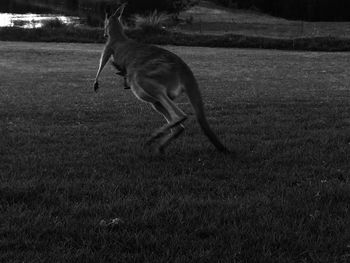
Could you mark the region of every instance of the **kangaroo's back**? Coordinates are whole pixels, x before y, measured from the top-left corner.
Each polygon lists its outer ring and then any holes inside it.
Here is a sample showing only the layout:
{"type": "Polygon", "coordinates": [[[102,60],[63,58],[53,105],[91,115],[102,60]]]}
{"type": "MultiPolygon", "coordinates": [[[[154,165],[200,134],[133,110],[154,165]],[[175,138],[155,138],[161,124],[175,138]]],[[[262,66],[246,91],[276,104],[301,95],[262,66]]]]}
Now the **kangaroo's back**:
{"type": "Polygon", "coordinates": [[[115,51],[114,59],[114,63],[124,68],[128,69],[128,71],[142,70],[143,71],[162,70],[164,74],[167,70],[173,74],[178,72],[185,73],[189,73],[193,76],[192,72],[185,62],[181,58],[175,54],[163,48],[152,45],[140,43],[132,40],[129,40],[124,43],[119,44],[115,51]]]}

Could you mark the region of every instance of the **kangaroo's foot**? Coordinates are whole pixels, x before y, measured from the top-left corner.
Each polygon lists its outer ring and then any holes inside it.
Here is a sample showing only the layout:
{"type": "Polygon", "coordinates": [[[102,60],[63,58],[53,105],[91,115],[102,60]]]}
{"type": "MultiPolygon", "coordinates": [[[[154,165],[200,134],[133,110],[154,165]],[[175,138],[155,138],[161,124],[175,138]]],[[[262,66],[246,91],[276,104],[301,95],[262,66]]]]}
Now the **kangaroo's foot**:
{"type": "Polygon", "coordinates": [[[153,143],[156,140],[164,136],[168,133],[170,129],[176,126],[177,126],[187,119],[187,116],[185,116],[183,117],[165,125],[155,131],[148,140],[147,139],[146,145],[153,143]]]}
{"type": "Polygon", "coordinates": [[[99,88],[99,86],[98,82],[94,82],[94,91],[97,92],[99,88]]]}

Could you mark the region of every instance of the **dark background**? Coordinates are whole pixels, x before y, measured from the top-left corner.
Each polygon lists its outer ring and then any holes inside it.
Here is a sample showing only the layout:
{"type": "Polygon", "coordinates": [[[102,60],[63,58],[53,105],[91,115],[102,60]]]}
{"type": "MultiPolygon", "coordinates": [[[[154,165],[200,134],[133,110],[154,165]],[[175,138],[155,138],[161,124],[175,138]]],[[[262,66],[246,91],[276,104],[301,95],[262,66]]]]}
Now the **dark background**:
{"type": "Polygon", "coordinates": [[[214,0],[213,2],[221,3],[229,7],[243,8],[245,9],[250,8],[257,9],[275,16],[291,19],[313,21],[350,21],[350,0],[214,0]]]}
{"type": "MultiPolygon", "coordinates": [[[[231,8],[249,9],[258,10],[276,16],[295,20],[316,21],[350,21],[350,0],[210,0],[231,8]]],[[[112,1],[100,0],[0,0],[0,12],[17,13],[25,13],[29,12],[38,13],[59,12],[70,15],[75,15],[84,16],[89,15],[91,20],[100,20],[97,18],[102,16],[106,7],[110,7],[115,8],[119,3],[125,1],[116,0],[112,1]]],[[[146,13],[155,9],[175,13],[199,1],[197,0],[129,0],[126,14],[139,13],[146,13]]]]}

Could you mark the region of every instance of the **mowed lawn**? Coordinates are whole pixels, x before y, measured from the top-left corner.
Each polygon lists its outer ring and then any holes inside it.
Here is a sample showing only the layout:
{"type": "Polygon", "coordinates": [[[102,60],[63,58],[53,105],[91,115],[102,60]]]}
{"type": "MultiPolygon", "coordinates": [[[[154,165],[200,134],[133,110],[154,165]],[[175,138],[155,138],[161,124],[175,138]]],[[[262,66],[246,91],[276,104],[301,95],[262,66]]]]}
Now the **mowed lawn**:
{"type": "Polygon", "coordinates": [[[213,129],[228,148],[237,150],[237,159],[218,153],[200,130],[185,95],[176,102],[189,116],[186,132],[159,157],[143,144],[154,130],[164,124],[165,120],[148,105],[137,100],[130,90],[123,90],[122,79],[108,66],[101,76],[99,93],[94,93],[92,88],[102,45],[0,42],[0,262],[350,262],[350,53],[292,52],[265,50],[165,47],[182,57],[192,68],[201,87],[208,119],[213,129]],[[100,220],[119,218],[123,222],[113,226],[100,226],[100,220]]]}

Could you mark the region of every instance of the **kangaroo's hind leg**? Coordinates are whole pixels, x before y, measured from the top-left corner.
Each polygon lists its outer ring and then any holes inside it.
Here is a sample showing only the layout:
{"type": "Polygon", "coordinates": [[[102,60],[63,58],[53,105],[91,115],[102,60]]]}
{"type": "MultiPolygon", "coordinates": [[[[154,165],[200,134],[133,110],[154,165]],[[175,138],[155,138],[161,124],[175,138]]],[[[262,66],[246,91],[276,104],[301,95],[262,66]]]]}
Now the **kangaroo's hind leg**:
{"type": "Polygon", "coordinates": [[[144,101],[152,104],[154,109],[163,115],[168,122],[160,128],[153,132],[150,139],[145,144],[149,144],[159,139],[160,139],[160,144],[158,150],[160,151],[173,139],[179,136],[179,135],[184,129],[182,122],[186,120],[187,118],[186,114],[180,109],[176,106],[174,102],[170,99],[166,93],[166,87],[157,81],[148,77],[140,75],[132,75],[131,82],[131,89],[137,98],[144,101]],[[169,131],[173,132],[169,135],[167,135],[171,132],[169,131]]]}
{"type": "Polygon", "coordinates": [[[167,145],[174,139],[175,139],[184,131],[184,127],[182,123],[187,119],[186,114],[181,111],[166,95],[162,95],[157,102],[153,104],[154,108],[159,112],[166,118],[168,123],[160,128],[154,132],[150,138],[147,143],[151,143],[156,140],[160,139],[158,150],[162,152],[167,145]],[[169,130],[171,133],[169,134],[169,130]]]}

